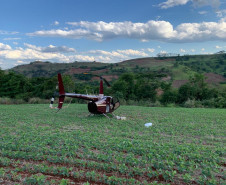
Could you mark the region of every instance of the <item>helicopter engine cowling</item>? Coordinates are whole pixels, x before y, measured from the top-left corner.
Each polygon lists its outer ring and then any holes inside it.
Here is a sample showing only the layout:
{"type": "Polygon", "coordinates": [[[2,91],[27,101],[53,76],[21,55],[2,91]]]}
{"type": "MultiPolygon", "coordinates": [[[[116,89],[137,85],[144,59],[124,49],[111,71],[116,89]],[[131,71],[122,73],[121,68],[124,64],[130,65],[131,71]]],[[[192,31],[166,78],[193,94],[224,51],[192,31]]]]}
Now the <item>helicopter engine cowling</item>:
{"type": "Polygon", "coordinates": [[[117,109],[120,105],[120,104],[117,98],[113,98],[109,96],[105,96],[97,101],[90,101],[88,104],[88,109],[90,113],[95,114],[104,114],[111,113],[117,109]]]}
{"type": "Polygon", "coordinates": [[[93,113],[94,114],[99,114],[108,113],[112,112],[110,107],[110,103],[111,97],[103,97],[103,98],[99,100],[94,102],[95,101],[90,101],[88,104],[88,108],[89,112],[93,113]]]}

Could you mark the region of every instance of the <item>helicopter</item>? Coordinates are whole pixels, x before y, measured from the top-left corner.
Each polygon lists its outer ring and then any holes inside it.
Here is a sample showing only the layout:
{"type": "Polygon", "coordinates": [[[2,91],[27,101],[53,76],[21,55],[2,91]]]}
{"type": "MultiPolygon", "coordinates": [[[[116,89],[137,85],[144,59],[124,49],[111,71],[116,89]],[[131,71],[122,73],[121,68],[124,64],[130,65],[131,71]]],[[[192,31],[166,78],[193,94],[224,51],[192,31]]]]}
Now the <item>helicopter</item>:
{"type": "MultiPolygon", "coordinates": [[[[104,95],[103,82],[104,81],[109,88],[110,86],[110,85],[107,80],[100,76],[96,75],[93,76],[97,76],[100,78],[99,95],[89,95],[83,94],[69,93],[65,92],[63,82],[62,77],[60,73],[58,73],[58,81],[59,95],[58,108],[57,106],[58,112],[61,108],[62,109],[65,97],[68,97],[82,99],[89,101],[88,104],[88,111],[90,112],[90,116],[91,115],[101,114],[108,118],[111,118],[106,114],[110,114],[115,118],[120,119],[120,117],[119,116],[115,116],[113,113],[118,107],[119,109],[120,104],[119,100],[116,98],[111,97],[113,96],[106,96],[104,95]]],[[[51,99],[50,108],[54,108],[53,105],[53,104],[55,96],[54,94],[53,97],[51,99]]]]}

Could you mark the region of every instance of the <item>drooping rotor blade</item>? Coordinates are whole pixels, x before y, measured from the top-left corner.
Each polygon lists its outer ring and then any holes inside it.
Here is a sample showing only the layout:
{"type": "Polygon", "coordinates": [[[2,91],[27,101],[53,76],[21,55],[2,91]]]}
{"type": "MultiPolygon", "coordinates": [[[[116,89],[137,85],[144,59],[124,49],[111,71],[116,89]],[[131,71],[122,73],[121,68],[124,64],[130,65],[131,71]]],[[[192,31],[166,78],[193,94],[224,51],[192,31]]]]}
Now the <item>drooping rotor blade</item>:
{"type": "Polygon", "coordinates": [[[104,78],[103,77],[99,75],[95,75],[90,73],[84,73],[82,74],[87,74],[101,78],[106,84],[108,87],[111,87],[110,83],[104,78]]]}
{"type": "Polygon", "coordinates": [[[112,87],[111,86],[109,83],[106,79],[102,77],[102,78],[108,87],[112,87]]]}

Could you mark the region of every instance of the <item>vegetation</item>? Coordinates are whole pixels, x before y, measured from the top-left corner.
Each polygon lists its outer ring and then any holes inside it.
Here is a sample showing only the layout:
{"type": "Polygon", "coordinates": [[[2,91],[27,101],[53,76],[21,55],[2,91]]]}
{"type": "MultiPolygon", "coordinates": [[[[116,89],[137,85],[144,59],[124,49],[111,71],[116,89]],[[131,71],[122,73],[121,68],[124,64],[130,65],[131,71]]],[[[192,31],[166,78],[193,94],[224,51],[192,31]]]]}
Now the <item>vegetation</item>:
{"type": "MultiPolygon", "coordinates": [[[[171,83],[162,79],[168,75],[164,72],[148,72],[144,73],[125,73],[120,76],[119,79],[114,81],[111,88],[105,88],[105,94],[120,98],[121,103],[128,104],[148,106],[160,106],[175,105],[189,107],[209,107],[226,108],[226,90],[218,89],[209,87],[205,80],[204,75],[196,73],[192,76],[191,75],[188,82],[177,89],[173,88],[171,83]]],[[[55,76],[51,78],[43,77],[27,78],[23,75],[10,72],[6,74],[1,70],[0,87],[0,103],[7,103],[8,98],[13,99],[12,103],[41,103],[40,99],[50,99],[56,90],[57,81],[57,77],[55,76]],[[19,100],[21,101],[14,101],[19,100]]],[[[98,94],[99,90],[99,81],[94,81],[80,82],[74,83],[71,75],[64,75],[63,79],[66,92],[74,92],[84,94],[98,94]]],[[[87,81],[85,73],[79,76],[84,77],[87,81]]],[[[87,78],[92,78],[92,75],[87,75],[87,78]]],[[[75,102],[80,100],[72,100],[75,102]]]]}
{"type": "Polygon", "coordinates": [[[63,78],[66,91],[87,94],[98,94],[99,90],[98,79],[93,76],[85,73],[90,73],[104,76],[112,84],[112,88],[105,88],[105,94],[115,96],[119,98],[123,104],[153,106],[174,106],[197,107],[211,107],[226,108],[226,78],[225,74],[226,54],[187,56],[162,56],[160,55],[156,58],[147,58],[135,59],[115,64],[106,64],[95,62],[88,63],[82,62],[76,62],[68,64],[55,64],[48,62],[35,61],[27,65],[18,66],[8,71],[4,71],[0,70],[0,103],[6,103],[43,102],[42,99],[50,99],[53,94],[56,90],[57,80],[57,72],[64,74],[63,78]]]}
{"type": "MultiPolygon", "coordinates": [[[[69,65],[80,65],[73,73],[67,73],[66,68],[55,69],[50,73],[44,71],[45,65],[54,65],[50,63],[35,62],[29,65],[40,65],[38,75],[28,77],[24,75],[10,71],[0,71],[0,178],[0,184],[58,184],[62,185],[71,184],[173,184],[225,184],[225,143],[226,109],[210,109],[213,107],[226,108],[226,91],[224,84],[218,84],[210,85],[206,80],[205,69],[207,58],[203,58],[203,65],[195,64],[191,66],[189,62],[198,59],[190,56],[164,57],[159,56],[154,63],[151,59],[136,59],[140,63],[129,61],[130,65],[125,62],[109,65],[94,63],[87,67],[84,63],[75,62],[69,65]],[[54,73],[58,71],[64,73],[63,78],[65,91],[87,94],[99,94],[99,82],[93,79],[92,75],[84,75],[83,72],[90,72],[103,75],[117,75],[117,79],[112,80],[112,88],[105,88],[105,94],[115,96],[120,99],[121,104],[134,105],[142,105],[142,107],[130,106],[121,106],[114,114],[127,117],[127,120],[110,120],[101,116],[87,117],[88,113],[86,105],[82,104],[70,104],[57,113],[55,109],[49,109],[48,105],[39,103],[47,103],[56,89],[57,78],[54,73]],[[178,87],[173,86],[173,81],[182,79],[187,81],[178,87]],[[148,128],[143,125],[152,121],[152,126],[148,128]],[[209,109],[202,109],[193,107],[210,107],[209,109]],[[190,109],[180,108],[175,106],[189,107],[190,109]],[[44,77],[40,77],[39,74],[48,74],[44,77]],[[10,103],[19,105],[1,105],[10,103]]],[[[223,78],[224,55],[208,56],[212,61],[210,69],[219,66],[216,71],[223,78]]],[[[82,100],[73,99],[72,102],[83,103],[82,100]]],[[[65,103],[71,101],[66,98],[65,103]]]]}
{"type": "Polygon", "coordinates": [[[225,143],[226,109],[196,109],[174,108],[154,108],[130,106],[123,106],[115,112],[116,114],[127,117],[126,121],[113,120],[109,120],[101,116],[87,117],[88,114],[86,105],[78,104],[72,104],[69,109],[64,109],[56,114],[54,109],[49,109],[47,105],[26,105],[0,105],[0,133],[1,137],[0,144],[0,175],[1,183],[6,184],[70,184],[74,183],[99,184],[162,184],[225,184],[225,178],[224,174],[225,162],[224,157],[225,151],[225,143]],[[147,128],[143,125],[148,122],[152,122],[154,126],[147,128]]]}
{"type": "Polygon", "coordinates": [[[180,77],[188,77],[190,76],[185,74],[190,73],[196,72],[201,73],[214,73],[220,75],[225,75],[226,67],[226,53],[210,55],[202,55],[168,56],[164,56],[135,59],[129,60],[114,64],[101,63],[97,62],[85,62],[63,63],[58,63],[42,62],[38,61],[29,63],[31,64],[17,66],[9,70],[17,73],[22,74],[29,78],[34,77],[51,77],[55,76],[59,72],[66,74],[70,74],[74,75],[80,74],[91,71],[96,74],[107,75],[116,75],[121,76],[124,72],[137,73],[144,73],[152,71],[163,71],[169,75],[173,78],[178,79],[183,79],[180,77]],[[178,71],[180,75],[178,77],[178,71]]]}

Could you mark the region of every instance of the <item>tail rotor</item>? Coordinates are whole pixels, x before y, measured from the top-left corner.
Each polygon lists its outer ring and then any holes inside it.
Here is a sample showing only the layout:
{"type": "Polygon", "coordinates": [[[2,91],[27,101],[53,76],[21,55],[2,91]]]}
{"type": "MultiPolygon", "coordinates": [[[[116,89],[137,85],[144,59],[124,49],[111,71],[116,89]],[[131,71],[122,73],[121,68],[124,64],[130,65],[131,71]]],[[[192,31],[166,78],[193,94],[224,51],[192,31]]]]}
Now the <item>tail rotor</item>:
{"type": "Polygon", "coordinates": [[[57,108],[53,106],[54,101],[56,96],[59,96],[58,107],[56,107],[60,110],[62,108],[64,101],[65,97],[65,93],[63,83],[61,74],[58,74],[58,85],[56,86],[56,90],[53,95],[51,99],[51,101],[49,107],[52,109],[57,108]],[[59,94],[57,91],[58,87],[59,89],[59,94]]]}
{"type": "Polygon", "coordinates": [[[55,98],[58,94],[57,92],[58,86],[56,84],[56,88],[55,92],[54,92],[52,97],[51,100],[49,107],[52,109],[56,108],[54,107],[53,106],[53,105],[55,98]]]}

